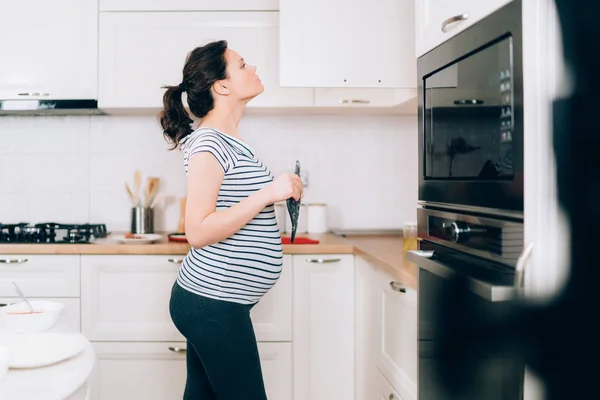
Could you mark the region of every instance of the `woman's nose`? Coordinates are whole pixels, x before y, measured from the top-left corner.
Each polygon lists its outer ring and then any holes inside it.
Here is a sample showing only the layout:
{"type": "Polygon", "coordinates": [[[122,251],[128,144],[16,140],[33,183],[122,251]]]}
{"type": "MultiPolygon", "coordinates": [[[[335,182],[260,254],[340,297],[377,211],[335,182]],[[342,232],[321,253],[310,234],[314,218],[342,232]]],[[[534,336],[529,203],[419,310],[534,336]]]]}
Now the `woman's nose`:
{"type": "Polygon", "coordinates": [[[252,73],[256,73],[257,67],[253,65],[252,64],[251,69],[252,73]]]}

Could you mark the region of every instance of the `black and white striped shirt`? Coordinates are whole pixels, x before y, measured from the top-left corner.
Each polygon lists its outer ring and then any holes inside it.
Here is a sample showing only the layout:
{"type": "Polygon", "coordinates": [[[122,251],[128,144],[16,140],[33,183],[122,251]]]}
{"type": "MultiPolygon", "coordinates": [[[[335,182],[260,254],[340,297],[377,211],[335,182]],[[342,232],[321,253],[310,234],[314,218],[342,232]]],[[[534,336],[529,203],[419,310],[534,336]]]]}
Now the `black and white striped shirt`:
{"type": "MultiPolygon", "coordinates": [[[[192,247],[184,259],[177,278],[178,284],[189,291],[206,297],[245,304],[254,304],[276,283],[281,273],[283,256],[282,252],[281,235],[277,225],[273,203],[264,209],[252,220],[232,236],[220,242],[197,249],[192,247]]],[[[213,129],[201,128],[194,132],[183,141],[181,148],[183,152],[186,175],[188,163],[192,156],[200,152],[209,152],[216,158],[225,173],[218,197],[216,207],[217,211],[226,210],[273,181],[271,172],[255,155],[252,149],[244,143],[230,136],[213,129]]]]}

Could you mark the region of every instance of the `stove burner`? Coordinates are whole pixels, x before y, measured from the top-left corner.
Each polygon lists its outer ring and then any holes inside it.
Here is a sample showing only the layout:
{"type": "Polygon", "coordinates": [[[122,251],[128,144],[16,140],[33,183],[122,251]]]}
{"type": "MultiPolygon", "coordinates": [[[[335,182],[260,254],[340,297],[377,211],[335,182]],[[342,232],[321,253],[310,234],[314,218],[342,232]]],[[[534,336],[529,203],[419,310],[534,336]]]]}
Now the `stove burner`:
{"type": "Polygon", "coordinates": [[[61,224],[52,222],[44,223],[39,223],[34,225],[24,222],[15,224],[0,224],[0,243],[77,243],[81,244],[90,243],[93,239],[106,237],[108,233],[104,224],[61,224]]]}

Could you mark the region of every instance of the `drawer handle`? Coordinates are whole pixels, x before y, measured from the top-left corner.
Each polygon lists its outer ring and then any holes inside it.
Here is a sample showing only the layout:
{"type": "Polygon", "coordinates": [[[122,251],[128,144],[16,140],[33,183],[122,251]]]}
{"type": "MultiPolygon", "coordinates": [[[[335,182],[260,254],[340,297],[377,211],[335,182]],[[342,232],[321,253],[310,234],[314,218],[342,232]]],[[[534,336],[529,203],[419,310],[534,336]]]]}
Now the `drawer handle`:
{"type": "Polygon", "coordinates": [[[177,259],[172,258],[168,259],[168,262],[177,264],[181,264],[183,261],[183,259],[177,259]]]}
{"type": "Polygon", "coordinates": [[[187,349],[186,348],[170,347],[168,349],[173,352],[178,353],[186,353],[187,351],[187,349]]]}
{"type": "Polygon", "coordinates": [[[406,293],[406,288],[402,286],[401,286],[396,282],[392,281],[389,283],[392,290],[402,293],[406,293]]]}
{"type": "Polygon", "coordinates": [[[308,258],[307,257],[306,262],[311,263],[320,263],[318,264],[331,263],[340,262],[341,260],[340,258],[326,259],[319,258],[317,259],[308,258]]]}
{"type": "Polygon", "coordinates": [[[49,96],[49,93],[43,92],[27,92],[23,93],[18,93],[19,96],[49,96]]]}
{"type": "Polygon", "coordinates": [[[469,15],[468,13],[464,13],[451,17],[442,22],[441,29],[443,33],[447,33],[447,29],[448,25],[449,25],[468,19],[469,15]]]}
{"type": "Polygon", "coordinates": [[[28,259],[23,258],[20,258],[16,259],[0,259],[0,263],[9,264],[20,264],[28,262],[28,259]]]}
{"type": "Polygon", "coordinates": [[[395,396],[392,394],[389,395],[389,400],[394,400],[395,396]]]}
{"type": "Polygon", "coordinates": [[[369,104],[370,102],[369,100],[361,99],[341,99],[340,101],[339,99],[339,104],[369,104]]]}

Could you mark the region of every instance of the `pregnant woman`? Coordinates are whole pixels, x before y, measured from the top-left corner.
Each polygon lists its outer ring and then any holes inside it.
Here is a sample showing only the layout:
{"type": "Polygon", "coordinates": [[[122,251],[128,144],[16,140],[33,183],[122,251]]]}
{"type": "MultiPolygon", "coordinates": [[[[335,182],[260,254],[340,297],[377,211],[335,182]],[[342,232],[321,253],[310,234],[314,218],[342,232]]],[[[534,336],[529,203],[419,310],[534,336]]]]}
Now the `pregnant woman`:
{"type": "Polygon", "coordinates": [[[183,71],[183,80],[178,86],[168,86],[163,98],[164,108],[160,116],[164,135],[171,144],[182,151],[187,180],[187,199],[185,215],[185,233],[191,247],[182,264],[171,293],[170,306],[171,317],[177,328],[187,339],[187,376],[184,400],[265,400],[266,396],[255,336],[249,311],[277,281],[282,270],[282,245],[274,211],[274,203],[291,198],[300,199],[304,190],[298,175],[286,173],[274,180],[270,171],[238,133],[238,125],[248,102],[265,90],[253,66],[249,65],[240,55],[228,48],[226,41],[218,41],[196,48],[188,54],[183,71]],[[184,108],[181,96],[185,91],[190,112],[200,120],[197,129],[192,128],[192,120],[184,108]]]}

